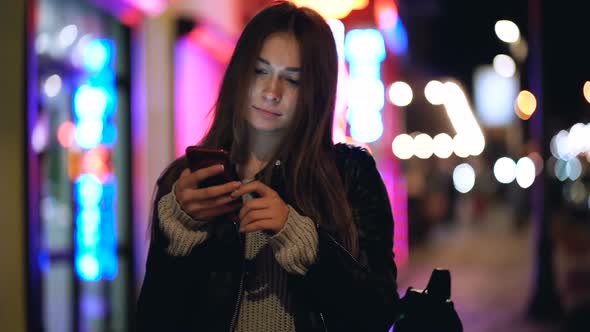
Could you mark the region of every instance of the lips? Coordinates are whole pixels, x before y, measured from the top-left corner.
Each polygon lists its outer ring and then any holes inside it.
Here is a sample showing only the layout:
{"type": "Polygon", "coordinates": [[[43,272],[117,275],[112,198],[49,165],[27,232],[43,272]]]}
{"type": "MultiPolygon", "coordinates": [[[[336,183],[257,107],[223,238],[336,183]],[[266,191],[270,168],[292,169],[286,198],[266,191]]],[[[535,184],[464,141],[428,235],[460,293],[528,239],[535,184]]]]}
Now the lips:
{"type": "Polygon", "coordinates": [[[253,107],[254,109],[260,112],[264,115],[269,116],[274,116],[279,117],[277,116],[282,116],[282,114],[274,111],[272,111],[265,109],[254,106],[253,107]]]}

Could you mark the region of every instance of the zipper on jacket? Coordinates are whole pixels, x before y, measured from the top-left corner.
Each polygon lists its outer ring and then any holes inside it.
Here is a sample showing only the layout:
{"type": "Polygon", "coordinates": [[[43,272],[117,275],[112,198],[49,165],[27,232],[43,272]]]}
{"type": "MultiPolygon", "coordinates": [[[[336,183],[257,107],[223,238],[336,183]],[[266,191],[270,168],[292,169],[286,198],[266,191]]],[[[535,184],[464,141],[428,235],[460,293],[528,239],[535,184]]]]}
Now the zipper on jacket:
{"type": "MultiPolygon", "coordinates": [[[[241,305],[241,300],[243,291],[244,277],[246,268],[245,247],[245,237],[243,241],[242,241],[242,237],[239,232],[239,226],[240,228],[239,220],[234,220],[234,224],[237,232],[238,232],[238,237],[240,241],[243,242],[242,259],[242,271],[240,279],[240,282],[238,290],[238,296],[234,307],[234,311],[230,327],[230,332],[234,332],[239,314],[239,312],[241,305]]],[[[277,160],[273,168],[273,175],[275,175],[276,169],[281,166],[281,161],[277,160]]],[[[321,316],[322,322],[324,326],[325,331],[327,331],[326,326],[323,319],[323,316],[321,316]]]]}
{"type": "Polygon", "coordinates": [[[242,245],[242,253],[241,251],[242,259],[242,269],[241,273],[239,286],[238,290],[238,294],[234,308],[234,312],[232,318],[230,326],[230,332],[232,332],[235,330],[241,304],[241,300],[243,291],[244,277],[246,268],[245,247],[245,237],[242,241],[242,237],[238,230],[239,228],[239,224],[237,224],[238,237],[242,245]]]}
{"type": "MultiPolygon", "coordinates": [[[[242,270],[238,292],[238,296],[234,307],[234,311],[231,324],[230,327],[230,332],[232,332],[235,330],[240,307],[241,307],[241,300],[243,289],[244,276],[244,272],[242,270]]],[[[245,264],[243,266],[245,269],[245,264]]]]}
{"type": "MultiPolygon", "coordinates": [[[[364,268],[366,268],[366,266],[365,266],[358,261],[349,251],[345,248],[330,234],[326,231],[325,233],[332,241],[334,243],[350,257],[353,261],[359,265],[364,268]]],[[[319,224],[316,224],[316,227],[319,231],[320,226],[319,224]]]]}
{"type": "Polygon", "coordinates": [[[327,326],[326,326],[324,318],[322,313],[320,312],[319,311],[319,315],[322,323],[323,329],[326,332],[328,332],[327,326]]]}

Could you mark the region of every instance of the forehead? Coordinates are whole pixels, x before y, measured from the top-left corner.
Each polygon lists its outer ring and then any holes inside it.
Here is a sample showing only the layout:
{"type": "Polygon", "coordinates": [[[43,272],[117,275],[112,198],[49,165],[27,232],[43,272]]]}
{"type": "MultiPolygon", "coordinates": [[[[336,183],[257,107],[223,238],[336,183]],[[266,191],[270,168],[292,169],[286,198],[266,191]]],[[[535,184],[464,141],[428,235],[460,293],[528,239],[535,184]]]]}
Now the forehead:
{"type": "Polygon", "coordinates": [[[273,33],[266,38],[260,52],[260,58],[261,58],[267,61],[272,65],[282,67],[300,67],[300,56],[299,43],[292,34],[281,32],[279,33],[273,33]]]}

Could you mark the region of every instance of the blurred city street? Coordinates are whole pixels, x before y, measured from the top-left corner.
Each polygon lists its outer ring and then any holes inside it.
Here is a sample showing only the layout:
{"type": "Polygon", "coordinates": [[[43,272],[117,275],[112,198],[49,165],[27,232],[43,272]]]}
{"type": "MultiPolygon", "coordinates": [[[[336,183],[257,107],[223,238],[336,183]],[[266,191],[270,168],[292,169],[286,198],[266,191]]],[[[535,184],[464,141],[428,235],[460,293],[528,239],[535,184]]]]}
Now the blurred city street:
{"type": "Polygon", "coordinates": [[[430,238],[421,245],[410,248],[410,262],[400,270],[398,279],[400,296],[404,294],[408,286],[422,289],[427,285],[432,269],[437,267],[451,270],[452,281],[451,297],[462,320],[465,332],[519,331],[551,332],[560,330],[559,323],[528,321],[525,316],[528,301],[531,293],[533,256],[532,227],[528,225],[519,230],[515,228],[510,207],[501,205],[490,207],[482,219],[458,220],[451,226],[442,226],[432,231],[430,238]]]}

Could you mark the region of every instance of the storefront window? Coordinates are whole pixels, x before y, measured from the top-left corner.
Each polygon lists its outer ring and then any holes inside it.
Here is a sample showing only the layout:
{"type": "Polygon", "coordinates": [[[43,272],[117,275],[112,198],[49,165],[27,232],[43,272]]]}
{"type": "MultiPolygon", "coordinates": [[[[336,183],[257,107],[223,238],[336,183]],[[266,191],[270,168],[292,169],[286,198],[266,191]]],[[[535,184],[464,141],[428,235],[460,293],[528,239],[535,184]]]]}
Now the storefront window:
{"type": "Polygon", "coordinates": [[[130,169],[129,49],[129,30],[117,20],[84,1],[64,0],[37,0],[30,3],[35,8],[34,37],[34,60],[28,65],[37,86],[29,96],[29,102],[36,107],[30,117],[36,119],[29,133],[32,150],[28,154],[34,156],[37,167],[32,168],[36,173],[30,178],[38,192],[31,193],[40,204],[29,207],[39,211],[30,213],[29,247],[32,260],[37,256],[38,278],[30,278],[31,297],[38,303],[38,317],[30,317],[30,321],[40,319],[43,331],[127,331],[130,304],[133,300],[132,283],[130,169]]]}

